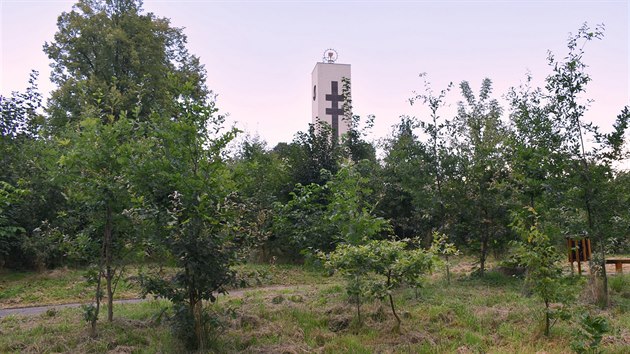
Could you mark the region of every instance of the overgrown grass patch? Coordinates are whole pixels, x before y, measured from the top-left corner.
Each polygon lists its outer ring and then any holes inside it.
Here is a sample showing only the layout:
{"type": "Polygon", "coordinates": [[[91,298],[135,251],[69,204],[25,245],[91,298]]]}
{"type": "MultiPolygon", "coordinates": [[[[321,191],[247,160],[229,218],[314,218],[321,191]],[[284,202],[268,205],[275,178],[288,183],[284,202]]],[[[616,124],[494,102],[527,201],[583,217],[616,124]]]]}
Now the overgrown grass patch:
{"type": "Polygon", "coordinates": [[[323,284],[333,282],[334,278],[324,277],[324,271],[299,265],[287,264],[262,264],[248,263],[234,267],[240,279],[244,280],[248,287],[254,287],[276,285],[323,284]]]}
{"type": "MultiPolygon", "coordinates": [[[[400,331],[395,331],[396,324],[388,303],[377,300],[366,301],[362,308],[364,321],[361,326],[356,320],[356,307],[348,301],[343,279],[312,273],[305,277],[310,285],[262,287],[249,290],[234,290],[231,295],[219,297],[218,303],[209,306],[213,313],[218,314],[220,326],[216,329],[208,348],[210,352],[225,353],[298,352],[347,353],[475,353],[479,352],[498,353],[568,353],[576,325],[571,322],[558,322],[548,338],[542,334],[543,305],[538,298],[525,296],[523,280],[489,272],[489,279],[458,275],[449,286],[440,278],[431,278],[419,289],[417,299],[414,289],[402,289],[393,295],[402,321],[400,331]]],[[[10,316],[0,319],[0,352],[180,352],[184,349],[173,335],[166,319],[170,304],[164,301],[147,301],[140,304],[116,304],[114,323],[104,321],[105,308],[99,323],[99,335],[95,340],[90,338],[80,309],[64,309],[31,317],[10,316]]],[[[630,321],[624,301],[625,286],[611,285],[612,307],[607,310],[589,309],[608,318],[613,330],[603,338],[602,347],[604,353],[626,353],[630,345],[630,321]]],[[[287,267],[294,282],[299,279],[299,268],[287,267]]]]}
{"type": "MultiPolygon", "coordinates": [[[[90,301],[94,295],[93,287],[88,284],[84,278],[85,269],[77,269],[61,268],[40,272],[3,273],[0,277],[0,308],[6,308],[82,302],[90,301]]],[[[115,299],[122,299],[139,297],[139,285],[123,276],[118,284],[115,299]]],[[[132,276],[137,269],[128,269],[127,276],[132,276]]]]}
{"type": "MultiPolygon", "coordinates": [[[[90,302],[94,296],[94,287],[89,285],[84,278],[86,269],[62,268],[40,272],[11,272],[3,271],[0,275],[0,309],[7,308],[83,302],[90,302]]],[[[239,277],[247,287],[282,286],[286,285],[335,283],[336,277],[324,277],[322,271],[307,269],[297,265],[290,265],[246,264],[235,267],[239,277]]],[[[116,299],[138,298],[141,292],[137,279],[139,272],[146,271],[151,265],[126,266],[125,272],[119,281],[115,295],[116,299]]],[[[169,275],[173,272],[173,268],[165,267],[163,273],[169,275]]],[[[233,288],[238,288],[237,283],[233,288]]]]}
{"type": "Polygon", "coordinates": [[[91,338],[88,333],[88,327],[82,317],[82,310],[78,308],[63,309],[52,315],[44,314],[33,316],[11,316],[0,319],[0,352],[40,352],[44,353],[53,352],[105,352],[109,351],[128,352],[178,352],[182,349],[177,341],[172,336],[168,327],[163,323],[154,320],[155,314],[169,304],[162,301],[154,301],[145,303],[120,305],[116,307],[115,318],[112,323],[106,322],[102,316],[98,326],[98,338],[91,338]]]}

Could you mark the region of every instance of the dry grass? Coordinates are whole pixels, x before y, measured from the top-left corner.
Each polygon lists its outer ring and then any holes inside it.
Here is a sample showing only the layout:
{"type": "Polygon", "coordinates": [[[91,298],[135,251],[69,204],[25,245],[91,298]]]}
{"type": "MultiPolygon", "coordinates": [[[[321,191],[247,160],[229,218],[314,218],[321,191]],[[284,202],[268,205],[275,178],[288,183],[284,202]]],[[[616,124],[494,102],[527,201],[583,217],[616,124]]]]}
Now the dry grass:
{"type": "MultiPolygon", "coordinates": [[[[575,325],[569,322],[560,322],[554,328],[550,338],[542,335],[542,303],[534,297],[525,297],[521,294],[522,280],[491,273],[485,280],[459,276],[449,287],[441,279],[433,280],[420,291],[420,299],[416,300],[412,290],[403,290],[397,294],[397,306],[404,320],[400,331],[393,330],[396,324],[388,306],[376,300],[363,306],[364,322],[362,326],[357,326],[355,307],[348,303],[342,287],[332,284],[311,289],[284,290],[282,303],[277,300],[278,293],[252,294],[233,304],[238,314],[217,342],[215,349],[226,352],[267,353],[284,352],[291,353],[310,352],[333,353],[343,352],[364,353],[476,353],[480,352],[497,353],[569,353],[575,325]],[[292,296],[301,298],[298,303],[285,300],[292,296]]],[[[627,353],[627,334],[630,330],[627,313],[617,306],[603,312],[592,307],[592,311],[607,317],[615,331],[605,336],[603,343],[604,352],[627,353]]],[[[617,300],[620,294],[613,294],[617,300]]]]}
{"type": "MultiPolygon", "coordinates": [[[[72,303],[83,303],[92,301],[94,294],[93,286],[88,285],[84,277],[85,269],[77,269],[61,268],[39,272],[6,272],[0,273],[0,309],[32,306],[53,305],[72,303]]],[[[306,271],[299,266],[291,265],[277,265],[276,266],[249,264],[236,267],[239,277],[247,287],[257,287],[275,285],[285,285],[306,284],[318,281],[333,281],[322,278],[320,273],[306,271]]],[[[121,279],[115,294],[115,299],[131,299],[140,297],[140,287],[136,280],[139,272],[146,271],[147,267],[132,266],[127,268],[125,273],[121,279]]],[[[164,268],[165,274],[175,273],[172,268],[164,268]]]]}
{"type": "MultiPolygon", "coordinates": [[[[91,300],[94,295],[92,288],[84,279],[84,270],[64,268],[40,272],[25,272],[7,273],[0,275],[0,309],[18,307],[84,302],[91,300]]],[[[139,289],[135,283],[126,279],[121,279],[115,295],[116,299],[125,299],[138,297],[139,289]]]]}
{"type": "Polygon", "coordinates": [[[172,337],[166,325],[156,323],[151,317],[162,307],[169,304],[157,302],[148,302],[143,304],[125,305],[116,306],[116,317],[112,323],[103,322],[99,324],[99,334],[97,338],[90,337],[80,309],[67,309],[54,313],[43,314],[38,316],[11,316],[0,319],[0,352],[5,353],[11,352],[28,353],[53,353],[57,352],[70,353],[105,352],[115,353],[148,352],[176,352],[181,351],[181,347],[172,337]]]}
{"type": "MultiPolygon", "coordinates": [[[[469,277],[467,265],[458,265],[458,271],[449,287],[437,271],[420,290],[418,300],[413,290],[403,289],[395,294],[396,305],[403,322],[399,330],[387,304],[374,300],[363,305],[364,322],[360,325],[356,320],[356,308],[348,299],[341,279],[325,277],[315,272],[302,271],[297,267],[265,268],[279,274],[271,275],[273,287],[234,291],[230,297],[222,297],[210,308],[221,314],[223,325],[210,345],[210,352],[229,353],[513,353],[568,353],[576,325],[570,322],[560,322],[553,329],[550,338],[542,334],[542,303],[534,297],[527,297],[522,294],[523,280],[491,272],[483,279],[469,277]],[[297,284],[300,279],[307,285],[280,285],[297,284]]],[[[154,317],[168,304],[161,302],[116,306],[117,320],[111,324],[101,323],[99,337],[94,340],[89,338],[79,309],[63,310],[50,316],[21,317],[16,316],[0,319],[0,352],[178,352],[182,350],[165,323],[156,322],[154,317]]],[[[612,306],[606,311],[589,306],[592,312],[606,317],[614,330],[605,336],[602,345],[604,353],[628,353],[630,341],[630,276],[618,277],[611,277],[612,306]]]]}

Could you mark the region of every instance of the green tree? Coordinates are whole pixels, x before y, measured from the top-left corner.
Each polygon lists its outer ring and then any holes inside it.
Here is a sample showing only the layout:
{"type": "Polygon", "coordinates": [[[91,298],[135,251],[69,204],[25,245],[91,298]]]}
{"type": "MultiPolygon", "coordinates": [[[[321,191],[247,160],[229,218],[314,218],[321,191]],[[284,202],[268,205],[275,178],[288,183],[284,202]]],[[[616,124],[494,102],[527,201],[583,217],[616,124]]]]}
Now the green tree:
{"type": "Polygon", "coordinates": [[[289,167],[285,160],[281,159],[278,153],[267,148],[266,142],[258,137],[244,139],[239,148],[240,150],[231,163],[231,168],[233,172],[233,176],[240,193],[253,199],[258,203],[266,207],[270,207],[273,202],[280,200],[285,200],[289,192],[294,187],[290,183],[290,174],[289,167]]]}
{"type": "Polygon", "coordinates": [[[14,268],[39,268],[58,265],[62,258],[58,240],[36,233],[43,221],[55,219],[56,215],[65,205],[65,201],[52,177],[51,172],[56,157],[49,140],[43,137],[41,126],[43,121],[41,97],[37,85],[38,72],[32,72],[29,81],[29,85],[24,92],[14,92],[8,97],[0,97],[0,165],[4,166],[0,173],[0,180],[19,189],[29,191],[12,204],[10,211],[12,223],[23,231],[20,237],[14,239],[6,259],[6,266],[14,268]]]}
{"type": "Polygon", "coordinates": [[[20,198],[28,192],[26,190],[18,189],[3,181],[0,181],[0,270],[4,265],[6,260],[14,248],[16,244],[19,244],[19,237],[24,233],[24,229],[15,223],[15,222],[10,214],[11,207],[20,200],[20,198]]]}
{"type": "Polygon", "coordinates": [[[285,160],[281,159],[277,152],[268,150],[265,142],[256,137],[248,137],[240,143],[239,151],[229,164],[236,187],[241,199],[250,206],[245,209],[249,211],[245,217],[249,223],[262,233],[259,238],[265,238],[260,246],[262,260],[269,260],[277,250],[285,248],[284,239],[271,232],[273,227],[274,205],[278,202],[282,203],[288,201],[289,191],[294,187],[290,184],[291,178],[289,167],[285,160]]]}
{"type": "Polygon", "coordinates": [[[96,285],[95,306],[94,312],[90,319],[93,335],[96,334],[96,323],[99,313],[102,294],[101,279],[105,277],[108,306],[108,320],[113,321],[113,297],[115,292],[117,267],[131,245],[129,241],[130,220],[123,212],[131,206],[129,170],[141,143],[138,127],[123,113],[117,119],[112,115],[83,118],[74,128],[66,127],[65,133],[57,139],[61,155],[59,159],[59,176],[65,188],[65,194],[73,204],[79,206],[84,223],[81,227],[82,231],[89,235],[92,241],[92,251],[99,249],[96,272],[92,277],[96,285]]]}
{"type": "Polygon", "coordinates": [[[453,125],[451,145],[458,157],[459,180],[457,193],[460,198],[456,198],[459,218],[455,232],[464,236],[469,244],[478,249],[480,274],[484,274],[486,261],[490,250],[505,246],[512,233],[508,228],[508,211],[510,207],[510,191],[506,184],[507,176],[507,165],[504,153],[506,129],[500,118],[502,110],[497,101],[491,98],[492,80],[484,79],[478,96],[475,96],[467,82],[463,81],[460,85],[464,101],[459,103],[458,112],[453,125]]]}
{"type": "Polygon", "coordinates": [[[208,318],[203,308],[203,301],[215,302],[218,293],[225,293],[234,276],[231,266],[236,262],[248,235],[243,232],[239,221],[241,210],[233,199],[234,184],[230,177],[230,172],[224,158],[225,147],[234,137],[237,131],[233,129],[226,132],[222,130],[223,116],[217,115],[214,103],[200,104],[191,98],[181,101],[179,112],[175,117],[160,117],[153,134],[151,153],[145,156],[152,161],[148,166],[158,184],[151,183],[143,186],[147,191],[155,190],[147,194],[154,207],[162,216],[156,220],[166,231],[156,242],[162,244],[169,253],[177,268],[175,276],[164,278],[160,273],[147,275],[143,281],[145,291],[171,300],[175,305],[175,323],[181,329],[178,333],[191,347],[203,350],[206,340],[208,318]],[[163,198],[163,191],[171,191],[166,202],[163,198]]]}
{"type": "Polygon", "coordinates": [[[80,120],[84,115],[86,107],[96,106],[95,100],[100,100],[107,113],[117,117],[124,111],[129,111],[139,102],[143,102],[135,119],[146,120],[153,111],[170,115],[175,107],[173,99],[181,93],[180,89],[186,84],[192,85],[193,89],[186,90],[197,99],[203,99],[208,93],[205,84],[205,71],[197,58],[189,53],[185,47],[186,37],[181,29],[171,27],[168,19],[142,13],[142,0],[79,0],[70,12],[64,12],[59,16],[57,24],[58,29],[53,41],[44,45],[44,51],[53,62],[52,81],[59,87],[51,93],[48,110],[50,114],[48,123],[53,132],[69,122],[80,120]]]}
{"type": "Polygon", "coordinates": [[[292,185],[299,183],[303,185],[308,185],[312,183],[323,185],[327,182],[326,175],[321,173],[323,169],[334,175],[338,170],[342,155],[342,151],[338,142],[332,138],[332,129],[327,123],[319,123],[315,125],[310,124],[307,132],[298,132],[290,145],[284,148],[278,150],[280,153],[280,157],[286,159],[292,172],[292,185]]]}
{"type": "Polygon", "coordinates": [[[510,128],[507,146],[511,170],[511,182],[522,205],[527,205],[541,212],[558,205],[564,190],[562,162],[564,156],[560,148],[562,141],[558,126],[554,122],[550,114],[551,108],[544,92],[539,88],[535,89],[531,87],[532,76],[528,74],[526,83],[518,88],[512,88],[506,96],[510,103],[510,128]]]}
{"type": "Polygon", "coordinates": [[[291,199],[286,203],[276,203],[274,221],[274,232],[280,244],[294,246],[286,253],[291,253],[319,251],[330,252],[340,243],[360,244],[368,240],[379,236],[390,229],[389,221],[375,215],[375,209],[378,202],[374,202],[375,197],[373,191],[370,187],[370,179],[361,175],[361,168],[365,165],[371,166],[371,162],[366,159],[355,165],[349,160],[341,168],[336,175],[331,176],[327,170],[322,170],[322,178],[329,181],[323,185],[313,183],[305,186],[298,184],[291,194],[291,199]]]}
{"type": "Polygon", "coordinates": [[[331,197],[328,185],[321,186],[315,183],[304,186],[298,183],[290,194],[290,200],[285,203],[277,202],[274,206],[273,231],[270,246],[283,256],[294,260],[299,259],[300,252],[307,250],[316,250],[329,251],[334,249],[337,242],[339,233],[336,225],[331,222],[329,218],[328,206],[331,197]]]}
{"type": "Polygon", "coordinates": [[[364,298],[371,297],[389,300],[389,304],[396,321],[396,331],[400,328],[401,321],[396,311],[393,295],[393,291],[404,284],[418,286],[421,282],[421,277],[432,268],[434,255],[430,252],[421,249],[407,250],[407,243],[403,241],[379,240],[367,240],[362,244],[342,243],[334,251],[327,255],[319,254],[326,262],[326,266],[332,270],[337,271],[347,278],[347,293],[356,302],[358,323],[362,323],[361,312],[361,305],[364,298]]]}
{"type": "Polygon", "coordinates": [[[451,262],[450,264],[450,259],[452,256],[456,256],[460,254],[460,251],[456,247],[454,243],[450,243],[448,238],[445,234],[441,234],[435,231],[433,237],[433,242],[431,248],[432,253],[436,255],[445,258],[443,262],[445,267],[447,278],[447,283],[450,284],[451,277],[450,270],[451,262]]]}
{"type": "Polygon", "coordinates": [[[612,163],[622,158],[624,135],[630,120],[630,112],[627,107],[618,115],[612,133],[602,134],[597,126],[585,121],[584,115],[589,105],[581,99],[591,78],[586,71],[587,66],[583,61],[585,43],[603,37],[603,26],[596,26],[593,30],[585,23],[575,35],[570,36],[567,44],[569,52],[562,60],[557,60],[550,52],[548,60],[553,72],[547,78],[546,88],[550,93],[552,118],[559,127],[562,140],[562,150],[566,157],[563,165],[572,189],[566,195],[568,206],[583,211],[584,217],[576,218],[576,229],[581,229],[580,233],[591,237],[596,241],[597,257],[596,265],[602,281],[602,288],[600,301],[603,306],[608,305],[608,282],[605,265],[605,258],[608,240],[607,232],[614,215],[610,214],[610,202],[604,190],[613,178],[612,163]],[[591,137],[595,144],[590,145],[585,142],[591,137]]]}
{"type": "Polygon", "coordinates": [[[339,229],[338,241],[356,245],[364,243],[368,240],[378,237],[384,232],[389,231],[391,227],[388,220],[377,216],[374,214],[376,205],[370,203],[369,197],[373,192],[368,185],[369,179],[360,175],[357,170],[358,165],[351,164],[343,165],[341,169],[327,185],[331,192],[330,204],[328,206],[328,213],[330,221],[339,229]]]}
{"type": "Polygon", "coordinates": [[[630,253],[630,243],[627,242],[630,235],[630,171],[619,171],[614,174],[614,178],[609,183],[606,189],[606,198],[610,203],[611,207],[606,210],[606,218],[608,221],[606,232],[608,236],[608,252],[617,254],[630,253]]]}
{"type": "MultiPolygon", "coordinates": [[[[165,211],[168,197],[174,191],[162,186],[157,192],[147,187],[147,171],[156,172],[158,182],[165,171],[152,170],[157,164],[144,158],[154,151],[159,129],[168,128],[160,119],[176,119],[180,113],[180,102],[187,101],[203,102],[209,93],[205,86],[205,71],[195,56],[189,54],[185,46],[186,38],[181,29],[171,27],[168,19],[143,13],[141,0],[79,0],[70,12],[62,13],[58,19],[58,28],[53,41],[44,45],[44,51],[53,62],[52,80],[57,86],[49,99],[46,136],[55,140],[60,153],[58,178],[64,185],[66,194],[77,217],[75,224],[69,227],[77,236],[86,235],[90,240],[88,248],[97,255],[98,265],[93,277],[96,283],[96,309],[88,311],[94,330],[98,316],[101,294],[101,278],[105,277],[109,304],[108,319],[112,321],[113,313],[112,303],[115,286],[116,265],[132,247],[143,243],[131,239],[136,236],[131,217],[134,204],[142,204],[158,195],[165,211]]],[[[166,212],[155,214],[164,221],[166,212]]],[[[71,212],[67,212],[60,217],[64,219],[71,212]]]]}
{"type": "Polygon", "coordinates": [[[351,84],[349,78],[343,78],[342,83],[342,94],[344,98],[342,108],[344,114],[342,119],[348,124],[349,128],[348,132],[342,136],[341,143],[345,150],[345,156],[356,163],[362,160],[368,160],[376,163],[376,151],[373,145],[366,141],[365,138],[373,127],[375,118],[373,115],[369,115],[363,123],[361,117],[353,114],[352,105],[351,84]]]}
{"type": "MultiPolygon", "coordinates": [[[[32,71],[28,80],[29,84],[25,92],[13,92],[10,97],[0,96],[0,137],[3,137],[0,141],[0,146],[5,153],[2,156],[2,164],[6,166],[11,163],[6,159],[12,156],[6,153],[13,143],[11,140],[22,137],[33,138],[37,136],[39,132],[39,126],[42,121],[40,112],[42,97],[37,85],[38,72],[32,71]]],[[[2,171],[2,178],[9,178],[6,174],[11,171],[2,171]]]]}
{"type": "Polygon", "coordinates": [[[431,178],[427,171],[431,170],[427,164],[426,151],[424,146],[414,132],[417,125],[411,118],[402,117],[400,123],[395,126],[392,136],[386,139],[384,146],[385,154],[383,161],[383,166],[380,176],[382,180],[382,199],[377,208],[378,214],[389,220],[392,225],[394,234],[400,238],[420,237],[429,233],[432,226],[430,222],[430,213],[425,213],[425,207],[430,207],[433,197],[431,191],[431,178]]]}
{"type": "Polygon", "coordinates": [[[31,73],[30,86],[25,93],[14,92],[10,97],[0,97],[0,161],[3,167],[0,173],[0,268],[8,262],[10,266],[13,260],[11,255],[21,253],[23,243],[21,239],[25,236],[26,230],[20,222],[15,209],[22,199],[26,197],[27,190],[16,187],[21,178],[22,165],[20,161],[24,156],[25,145],[31,141],[36,133],[31,127],[36,111],[39,107],[40,97],[35,85],[36,73],[31,73]]]}
{"type": "Polygon", "coordinates": [[[421,77],[425,77],[423,94],[418,94],[409,101],[413,105],[415,101],[420,101],[430,109],[429,121],[420,120],[419,125],[423,132],[427,136],[426,149],[426,157],[430,166],[430,176],[434,182],[430,184],[432,195],[430,209],[434,209],[430,213],[435,220],[432,222],[438,230],[443,230],[447,223],[446,196],[445,188],[446,180],[449,174],[449,162],[451,159],[448,147],[447,131],[450,121],[443,119],[439,114],[439,109],[446,104],[445,97],[452,87],[452,83],[442,90],[436,95],[433,91],[430,84],[426,79],[426,74],[421,74],[421,77]]]}
{"type": "Polygon", "coordinates": [[[571,287],[570,280],[563,275],[562,255],[556,251],[549,237],[540,230],[537,212],[532,208],[527,206],[525,217],[517,213],[512,227],[520,237],[522,241],[514,243],[517,247],[516,253],[523,265],[527,270],[527,281],[534,293],[545,303],[545,335],[549,336],[552,327],[558,319],[567,319],[569,312],[567,308],[575,298],[576,290],[571,287]],[[555,303],[562,303],[562,307],[551,307],[555,303]]]}

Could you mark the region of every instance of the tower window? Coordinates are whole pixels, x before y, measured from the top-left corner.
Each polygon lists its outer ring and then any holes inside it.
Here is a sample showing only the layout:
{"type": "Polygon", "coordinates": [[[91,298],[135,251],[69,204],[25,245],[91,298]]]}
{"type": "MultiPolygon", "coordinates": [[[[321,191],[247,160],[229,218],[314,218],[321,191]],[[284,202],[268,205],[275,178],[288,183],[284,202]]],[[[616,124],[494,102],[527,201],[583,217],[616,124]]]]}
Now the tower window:
{"type": "Polygon", "coordinates": [[[316,85],[314,85],[313,90],[313,101],[317,100],[316,99],[316,85]]]}

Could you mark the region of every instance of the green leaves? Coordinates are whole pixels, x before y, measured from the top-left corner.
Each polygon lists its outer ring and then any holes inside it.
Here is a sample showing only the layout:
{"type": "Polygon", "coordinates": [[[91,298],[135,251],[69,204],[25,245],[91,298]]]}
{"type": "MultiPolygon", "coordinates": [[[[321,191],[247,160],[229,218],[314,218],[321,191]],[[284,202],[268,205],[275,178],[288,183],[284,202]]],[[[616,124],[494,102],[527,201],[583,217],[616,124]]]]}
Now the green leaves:
{"type": "Polygon", "coordinates": [[[125,111],[133,112],[135,120],[147,120],[153,112],[170,115],[177,110],[174,99],[182,95],[203,100],[209,93],[205,85],[205,72],[198,59],[185,49],[186,38],[181,29],[171,27],[168,19],[159,18],[150,13],[142,14],[141,1],[136,0],[108,1],[90,1],[82,0],[69,12],[62,13],[58,20],[58,29],[53,41],[44,45],[44,50],[53,63],[52,81],[59,86],[51,95],[49,127],[53,130],[57,130],[69,122],[76,121],[86,114],[91,116],[90,108],[95,107],[117,118],[125,111]]]}
{"type": "MultiPolygon", "coordinates": [[[[374,206],[371,202],[373,193],[369,186],[367,177],[362,176],[359,170],[361,163],[356,165],[349,161],[347,165],[343,165],[336,175],[324,178],[331,179],[324,185],[313,184],[305,185],[297,184],[294,191],[290,194],[291,198],[287,203],[275,203],[274,231],[279,238],[289,242],[300,251],[305,249],[329,251],[333,250],[338,243],[348,243],[357,245],[391,231],[388,220],[374,215],[374,206]]],[[[330,173],[325,170],[321,170],[322,176],[330,173]]]]}
{"type": "Polygon", "coordinates": [[[433,242],[431,248],[431,250],[434,254],[448,256],[455,256],[460,254],[460,252],[457,248],[454,243],[450,243],[447,235],[435,232],[433,234],[433,242]]]}
{"type": "Polygon", "coordinates": [[[390,230],[389,222],[383,218],[377,217],[372,214],[373,208],[369,204],[366,197],[370,195],[372,192],[367,185],[368,179],[361,176],[353,165],[345,165],[327,185],[332,194],[330,203],[328,207],[330,220],[336,225],[340,233],[339,237],[340,241],[346,242],[351,244],[358,245],[376,237],[383,232],[386,232],[390,230]]]}
{"type": "Polygon", "coordinates": [[[502,110],[497,100],[490,97],[492,90],[492,81],[484,78],[478,95],[474,94],[467,81],[461,82],[460,87],[465,100],[458,104],[458,113],[453,123],[453,135],[452,146],[457,152],[457,169],[459,173],[454,202],[457,213],[455,232],[464,233],[469,245],[478,250],[479,260],[479,273],[484,274],[487,255],[491,249],[501,249],[513,236],[507,226],[507,211],[511,206],[510,189],[506,187],[509,174],[508,163],[505,149],[507,128],[501,119],[502,110]]]}
{"type": "Polygon", "coordinates": [[[338,272],[347,278],[347,291],[349,295],[356,298],[360,305],[361,298],[372,297],[383,299],[389,296],[392,312],[400,324],[400,320],[395,311],[392,295],[393,290],[404,284],[416,287],[420,285],[423,275],[432,269],[434,257],[433,253],[419,249],[407,250],[408,244],[404,241],[378,240],[371,240],[359,245],[345,243],[339,244],[335,250],[329,254],[319,253],[319,257],[324,261],[327,268],[338,272]]]}
{"type": "Polygon", "coordinates": [[[600,353],[599,346],[603,338],[603,335],[607,333],[611,330],[608,320],[602,316],[592,315],[586,312],[579,315],[578,319],[580,328],[574,332],[574,338],[571,343],[571,347],[575,352],[580,354],[587,353],[600,353]]]}
{"type": "Polygon", "coordinates": [[[527,270],[527,283],[531,289],[545,304],[545,335],[549,335],[552,326],[557,318],[564,318],[565,306],[571,305],[576,296],[576,292],[570,279],[564,276],[561,264],[562,256],[557,252],[550,239],[540,228],[538,222],[539,216],[533,208],[527,206],[524,216],[515,213],[512,226],[516,233],[520,236],[522,241],[513,243],[516,248],[516,254],[521,263],[527,270]],[[562,307],[551,307],[552,303],[561,303],[562,307]]]}
{"type": "Polygon", "coordinates": [[[17,236],[25,232],[25,229],[16,224],[11,215],[10,208],[11,210],[12,205],[18,203],[22,198],[28,194],[27,190],[16,188],[6,182],[0,180],[0,269],[4,262],[4,258],[10,254],[11,250],[22,245],[17,236]]]}

